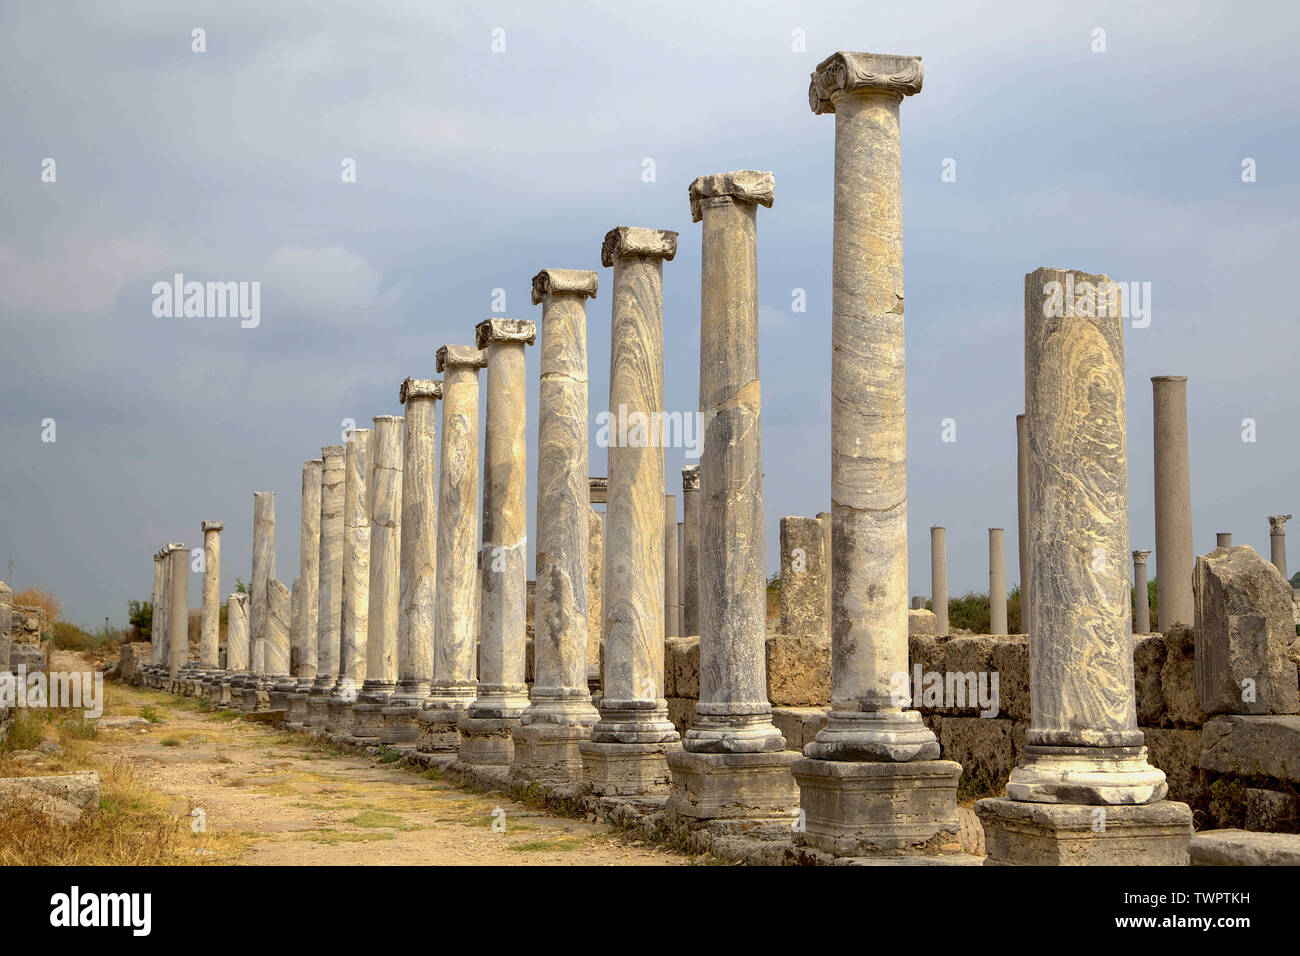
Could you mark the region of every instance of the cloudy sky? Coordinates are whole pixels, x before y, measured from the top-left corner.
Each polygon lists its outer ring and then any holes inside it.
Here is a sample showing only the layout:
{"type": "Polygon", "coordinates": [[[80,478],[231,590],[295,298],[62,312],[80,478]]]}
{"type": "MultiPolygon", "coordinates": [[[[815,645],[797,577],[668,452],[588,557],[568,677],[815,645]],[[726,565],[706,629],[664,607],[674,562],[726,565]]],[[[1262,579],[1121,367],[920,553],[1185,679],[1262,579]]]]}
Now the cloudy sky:
{"type": "MultiPolygon", "coordinates": [[[[204,2],[101,2],[0,2],[0,573],[17,589],[39,585],[60,595],[70,621],[123,624],[127,598],[149,598],[153,552],[166,541],[201,544],[200,520],[224,520],[222,594],[249,577],[253,491],[277,493],[279,578],[296,576],[300,464],[340,438],[341,420],[400,413],[396,387],[405,376],[433,376],[436,347],[471,342],[474,323],[495,314],[540,319],[528,296],[530,277],[543,267],[599,269],[602,293],[589,307],[592,412],[607,406],[611,272],[598,264],[602,236],[617,224],[679,230],[679,256],[664,268],[667,408],[693,409],[698,391],[699,226],[690,222],[686,186],[698,175],[747,167],[775,171],[776,205],[758,212],[768,569],[777,570],[778,518],[828,510],[832,117],[809,112],[808,72],[839,48],[923,56],[925,90],[902,105],[908,366],[911,593],[929,592],[928,526],[947,526],[952,592],[987,589],[987,528],[1007,527],[1009,582],[1016,581],[1015,415],[1023,409],[1023,275],[1039,266],[1071,267],[1151,286],[1150,325],[1126,330],[1132,546],[1153,547],[1151,375],[1188,375],[1196,550],[1209,550],[1219,529],[1267,553],[1267,513],[1300,511],[1300,336],[1290,282],[1300,235],[1300,171],[1294,52],[1300,45],[1300,14],[1287,3],[658,3],[204,2]],[[260,281],[261,325],[242,329],[237,319],[156,318],[151,287],[177,273],[198,281],[260,281]],[[943,419],[956,419],[957,441],[941,441],[943,419]],[[1242,442],[1242,419],[1256,420],[1257,441],[1242,442]],[[193,52],[195,28],[205,30],[206,52],[193,52]],[[1242,182],[1244,160],[1254,160],[1256,182],[1242,182]]],[[[530,349],[530,454],[536,442],[537,351],[530,349]]],[[[682,451],[668,451],[670,491],[678,491],[682,451]]],[[[593,427],[592,471],[605,472],[593,427]]]]}

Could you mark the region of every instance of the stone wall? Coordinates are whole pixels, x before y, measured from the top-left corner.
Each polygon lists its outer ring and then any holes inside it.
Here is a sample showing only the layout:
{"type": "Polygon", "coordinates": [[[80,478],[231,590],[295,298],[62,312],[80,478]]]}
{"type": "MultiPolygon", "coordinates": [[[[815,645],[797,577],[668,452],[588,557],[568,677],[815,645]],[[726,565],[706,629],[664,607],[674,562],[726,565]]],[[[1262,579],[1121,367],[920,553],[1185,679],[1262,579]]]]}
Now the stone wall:
{"type": "Polygon", "coordinates": [[[34,606],[12,605],[9,636],[15,643],[38,644],[49,627],[46,614],[43,608],[34,606]]]}
{"type": "Polygon", "coordinates": [[[140,668],[150,663],[151,650],[152,646],[150,642],[134,642],[120,645],[120,652],[119,679],[127,683],[134,684],[139,683],[140,668]]]}

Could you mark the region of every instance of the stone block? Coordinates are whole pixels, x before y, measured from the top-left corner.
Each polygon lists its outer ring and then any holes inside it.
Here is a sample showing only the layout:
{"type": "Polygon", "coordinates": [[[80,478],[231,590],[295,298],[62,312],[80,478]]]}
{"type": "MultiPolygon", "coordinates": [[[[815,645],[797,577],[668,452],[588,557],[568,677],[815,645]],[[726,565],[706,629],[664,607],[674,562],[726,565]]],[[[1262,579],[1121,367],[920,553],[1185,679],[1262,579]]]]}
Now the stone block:
{"type": "Polygon", "coordinates": [[[1192,814],[1188,805],[1166,800],[1144,805],[1104,806],[1020,802],[1004,798],[987,798],[976,802],[975,809],[983,828],[986,853],[985,865],[1061,866],[1066,865],[1114,865],[1121,866],[1186,865],[1192,830],[1192,814]]]}
{"type": "Polygon", "coordinates": [[[1162,690],[1161,677],[1166,658],[1164,637],[1160,634],[1154,634],[1134,638],[1134,665],[1137,719],[1140,726],[1162,726],[1167,717],[1162,690]]]}
{"type": "Polygon", "coordinates": [[[1300,784],[1300,715],[1226,715],[1213,718],[1206,723],[1201,732],[1201,749],[1198,762],[1201,769],[1220,773],[1247,776],[1265,776],[1293,784],[1300,784]]]}
{"type": "Polygon", "coordinates": [[[513,729],[518,723],[518,718],[480,718],[465,716],[458,721],[459,741],[458,762],[471,766],[509,766],[513,758],[513,729]]]}
{"type": "Polygon", "coordinates": [[[1168,787],[1168,798],[1194,805],[1199,804],[1206,786],[1204,775],[1199,768],[1199,759],[1201,746],[1201,731],[1196,729],[1182,729],[1141,727],[1144,733],[1148,759],[1151,764],[1165,773],[1168,787]]]}
{"type": "MultiPolygon", "coordinates": [[[[931,726],[939,741],[942,755],[945,759],[955,761],[963,767],[963,787],[965,792],[983,795],[999,794],[1005,791],[1006,782],[1018,759],[1019,751],[1016,741],[1016,722],[1003,718],[988,718],[936,715],[931,726]]],[[[1019,735],[1022,747],[1024,735],[1023,727],[1019,735]]]]}
{"type": "Polygon", "coordinates": [[[825,553],[825,539],[822,522],[816,518],[785,516],[779,522],[781,564],[780,611],[780,627],[783,634],[829,636],[825,619],[827,578],[829,567],[825,553]]]}
{"type": "Polygon", "coordinates": [[[916,636],[935,636],[937,627],[935,615],[932,611],[924,609],[909,609],[908,615],[909,637],[916,636]]]}
{"type": "Polygon", "coordinates": [[[699,693],[699,636],[669,638],[665,642],[665,696],[698,699],[699,693]]]}
{"type": "Polygon", "coordinates": [[[697,702],[696,698],[668,697],[666,700],[669,720],[673,723],[680,734],[684,734],[692,726],[697,702]]]}
{"type": "Polygon", "coordinates": [[[825,706],[829,705],[831,684],[830,641],[827,637],[812,634],[798,635],[774,634],[766,638],[766,662],[768,699],[775,706],[825,706]]]}
{"type": "Polygon", "coordinates": [[[1196,680],[1195,632],[1191,628],[1177,627],[1165,633],[1166,658],[1161,670],[1161,692],[1165,705],[1169,725],[1176,727],[1199,727],[1205,722],[1207,715],[1202,707],[1196,680]]]}
{"type": "Polygon", "coordinates": [[[621,796],[668,795],[671,779],[667,761],[668,752],[680,750],[680,743],[637,744],[605,743],[586,740],[579,747],[582,756],[584,781],[600,796],[621,796]]]}
{"type": "Polygon", "coordinates": [[[1189,851],[1190,863],[1194,866],[1300,866],[1300,835],[1259,833],[1236,829],[1203,831],[1195,834],[1190,841],[1189,851]]]}
{"type": "Polygon", "coordinates": [[[772,715],[773,723],[786,739],[786,750],[790,751],[801,752],[804,745],[812,740],[825,721],[826,707],[773,707],[772,715]]]}
{"type": "Polygon", "coordinates": [[[998,674],[999,717],[1028,722],[1031,716],[1031,703],[1029,683],[1029,658],[1028,641],[1026,635],[1010,635],[998,638],[993,644],[990,661],[993,671],[998,674]]]}
{"type": "Polygon", "coordinates": [[[17,803],[31,807],[52,821],[67,825],[76,823],[86,815],[98,812],[100,796],[100,779],[98,773],[90,770],[58,775],[6,778],[0,779],[0,809],[8,809],[17,803]]]}
{"type": "Polygon", "coordinates": [[[753,754],[701,754],[676,750],[665,756],[671,775],[671,792],[667,805],[668,810],[692,819],[778,819],[788,824],[799,805],[799,790],[788,767],[800,756],[788,750],[753,754]]]}
{"type": "Polygon", "coordinates": [[[1300,798],[1295,794],[1257,788],[1245,788],[1243,803],[1243,826],[1246,830],[1295,834],[1300,832],[1300,798]]]}
{"type": "Polygon", "coordinates": [[[152,646],[149,642],[134,642],[121,645],[119,652],[119,677],[124,683],[135,684],[139,682],[142,668],[150,663],[152,646]]]}

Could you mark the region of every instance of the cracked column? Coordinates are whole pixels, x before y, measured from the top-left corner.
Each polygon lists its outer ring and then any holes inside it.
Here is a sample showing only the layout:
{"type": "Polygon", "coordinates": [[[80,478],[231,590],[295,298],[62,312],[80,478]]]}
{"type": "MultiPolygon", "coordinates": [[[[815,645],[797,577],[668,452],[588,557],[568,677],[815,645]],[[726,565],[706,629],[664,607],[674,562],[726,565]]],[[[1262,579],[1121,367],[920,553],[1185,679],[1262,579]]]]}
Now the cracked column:
{"type": "Polygon", "coordinates": [[[365,679],[353,708],[355,737],[366,743],[379,744],[383,728],[383,712],[396,689],[402,525],[403,451],[402,439],[403,417],[384,415],[374,417],[368,486],[370,531],[369,540],[368,616],[365,679]]]}
{"type": "Polygon", "coordinates": [[[664,529],[665,590],[664,598],[665,612],[665,637],[679,637],[680,611],[678,554],[676,509],[676,495],[665,494],[664,501],[665,518],[664,529]]]}
{"type": "Polygon", "coordinates": [[[903,97],[920,92],[923,75],[919,57],[840,52],[823,61],[812,75],[808,96],[813,112],[835,114],[832,292],[831,431],[832,599],[831,603],[832,701],[826,724],[792,766],[807,827],[794,835],[799,843],[846,855],[947,841],[957,829],[956,792],[961,766],[939,759],[939,745],[906,694],[898,694],[896,677],[908,672],[907,500],[901,179],[899,111],[903,97]]]}
{"type": "Polygon", "coordinates": [[[1293,515],[1268,515],[1270,530],[1270,561],[1279,571],[1283,578],[1287,578],[1286,546],[1285,541],[1285,524],[1293,517],[1293,515]]]}
{"type": "Polygon", "coordinates": [[[1117,863],[1185,864],[1192,818],[1188,806],[1162,800],[1167,790],[1165,774],[1148,762],[1143,733],[1137,726],[1130,614],[1126,428],[1123,331],[1117,288],[1103,275],[1044,268],[1025,276],[1025,409],[1033,426],[1029,438],[1029,492],[1032,613],[1029,629],[1031,720],[1019,765],[1011,771],[1006,798],[981,799],[975,806],[985,831],[989,864],[1117,863]],[[1096,301],[1096,290],[1111,290],[1101,308],[1096,301]]]}
{"type": "Polygon", "coordinates": [[[1005,558],[1005,529],[992,527],[989,531],[989,567],[990,635],[1003,635],[1008,633],[1007,618],[1007,592],[1005,558]]]}
{"type": "Polygon", "coordinates": [[[757,206],[771,206],[775,195],[773,173],[744,170],[696,178],[688,189],[693,221],[702,223],[700,362],[700,396],[703,421],[699,532],[700,550],[699,583],[700,642],[699,693],[693,724],[682,738],[682,747],[666,756],[673,780],[668,809],[694,819],[788,818],[798,803],[798,790],[788,768],[798,755],[785,749],[785,738],[775,727],[767,694],[765,506],[762,472],[761,390],[759,372],[757,206]]]}
{"type": "Polygon", "coordinates": [[[168,613],[169,641],[169,680],[175,682],[188,661],[188,589],[189,553],[182,545],[178,545],[169,554],[170,571],[168,613]]]}
{"type": "Polygon", "coordinates": [[[298,643],[298,666],[294,691],[286,698],[286,724],[298,729],[306,727],[308,720],[308,699],[318,671],[318,653],[321,503],[322,478],[324,465],[323,459],[317,458],[303,462],[301,475],[299,573],[294,590],[294,627],[298,643]]]}
{"type": "Polygon", "coordinates": [[[682,604],[682,636],[699,636],[699,572],[700,550],[700,515],[699,494],[701,465],[695,464],[681,468],[682,483],[683,519],[685,534],[683,549],[684,562],[681,569],[682,585],[680,597],[682,604]]]}
{"type": "Polygon", "coordinates": [[[405,409],[402,444],[402,462],[399,609],[397,621],[397,683],[382,714],[381,743],[385,745],[414,745],[419,737],[418,715],[428,702],[434,667],[438,514],[437,497],[437,403],[443,393],[443,381],[407,377],[399,387],[399,402],[405,409]]]}
{"type": "Polygon", "coordinates": [[[1143,635],[1151,633],[1150,627],[1149,596],[1147,569],[1147,560],[1151,552],[1147,550],[1133,550],[1132,555],[1134,578],[1135,612],[1135,619],[1133,629],[1134,635],[1143,635]]]}
{"type": "Polygon", "coordinates": [[[1017,492],[1018,514],[1018,552],[1020,603],[1020,633],[1026,632],[1029,617],[1028,594],[1029,568],[1028,546],[1029,524],[1027,507],[1028,493],[1028,460],[1027,456],[1028,436],[1028,419],[1023,413],[1016,416],[1017,446],[1017,492]]]}
{"type": "Polygon", "coordinates": [[[1187,417],[1187,376],[1158,376],[1152,378],[1154,407],[1155,547],[1157,567],[1158,611],[1161,630],[1166,633],[1178,624],[1189,626],[1194,624],[1193,593],[1192,581],[1195,557],[1193,547],[1187,417]]]}
{"type": "Polygon", "coordinates": [[[222,706],[242,706],[242,687],[248,671],[250,656],[247,593],[235,592],[227,597],[227,648],[226,671],[223,677],[220,693],[222,706]]]}
{"type": "Polygon", "coordinates": [[[930,530],[931,546],[932,610],[935,616],[935,634],[941,636],[947,635],[949,631],[947,573],[946,564],[946,529],[939,526],[932,526],[930,530]]]}
{"type": "Polygon", "coordinates": [[[323,729],[328,726],[328,703],[337,679],[341,633],[342,564],[344,529],[345,445],[322,447],[320,542],[318,563],[316,675],[309,692],[306,724],[308,728],[323,729]]]}
{"type": "Polygon", "coordinates": [[[483,321],[476,328],[476,347],[486,352],[487,369],[482,520],[482,564],[479,635],[479,675],[477,695],[458,725],[460,736],[458,762],[469,765],[510,765],[513,754],[512,732],[529,703],[526,682],[526,558],[527,554],[526,447],[527,399],[525,347],[535,341],[536,327],[533,321],[497,318],[483,321]]]}
{"type": "Polygon", "coordinates": [[[292,594],[290,588],[278,580],[273,578],[267,582],[267,610],[264,622],[264,653],[265,695],[259,694],[256,710],[264,709],[284,712],[287,708],[287,698],[296,688],[296,682],[291,675],[292,594]]]}
{"type": "Polygon", "coordinates": [[[542,305],[538,423],[534,645],[534,678],[530,704],[513,731],[512,779],[574,784],[582,780],[582,757],[578,749],[599,716],[592,703],[587,676],[588,629],[588,591],[589,433],[586,299],[597,296],[598,276],[593,271],[545,269],[532,279],[532,303],[542,305]]]}
{"type": "Polygon", "coordinates": [[[608,445],[606,526],[603,610],[606,627],[600,719],[580,747],[586,778],[598,795],[665,793],[669,782],[666,754],[679,746],[679,736],[668,717],[664,689],[663,554],[664,450],[653,428],[664,410],[662,264],[675,256],[677,233],[665,230],[619,227],[606,234],[601,253],[602,265],[613,268],[609,406],[612,419],[629,423],[625,437],[611,432],[608,445]]]}
{"type": "Polygon", "coordinates": [[[204,546],[204,567],[201,585],[201,615],[199,659],[198,663],[200,680],[208,680],[220,667],[219,630],[220,602],[219,595],[220,573],[220,535],[224,525],[219,521],[205,521],[201,523],[204,546]]]}
{"type": "Polygon", "coordinates": [[[478,547],[477,496],[479,481],[478,446],[479,416],[479,371],[487,362],[482,351],[468,346],[445,345],[436,352],[436,370],[444,376],[437,523],[434,666],[428,704],[418,717],[420,732],[418,750],[425,752],[457,752],[459,745],[458,723],[476,697],[477,681],[476,657],[478,584],[478,547]]]}
{"type": "Polygon", "coordinates": [[[372,432],[368,429],[353,429],[345,446],[344,468],[343,535],[341,601],[341,625],[338,676],[328,704],[328,728],[331,735],[350,739],[354,730],[352,707],[365,677],[368,619],[370,518],[368,489],[372,432]]]}

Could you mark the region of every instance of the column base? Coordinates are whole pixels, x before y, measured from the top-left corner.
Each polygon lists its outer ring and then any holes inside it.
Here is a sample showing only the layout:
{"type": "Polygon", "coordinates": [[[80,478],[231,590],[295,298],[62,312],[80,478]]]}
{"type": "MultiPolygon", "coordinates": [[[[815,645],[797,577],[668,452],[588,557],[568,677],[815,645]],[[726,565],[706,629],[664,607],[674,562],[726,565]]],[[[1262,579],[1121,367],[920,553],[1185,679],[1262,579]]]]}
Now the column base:
{"type": "Polygon", "coordinates": [[[299,685],[285,697],[285,710],[286,714],[285,721],[286,727],[293,729],[301,729],[306,728],[309,688],[299,685]]]}
{"type": "Polygon", "coordinates": [[[353,718],[353,735],[361,740],[371,743],[380,743],[383,727],[383,712],[389,703],[394,685],[390,684],[369,684],[364,686],[352,708],[353,718]]]}
{"type": "Polygon", "coordinates": [[[460,746],[459,722],[467,716],[463,709],[439,705],[434,705],[421,711],[417,716],[418,733],[416,746],[417,752],[428,753],[457,753],[460,746]]]}
{"type": "Polygon", "coordinates": [[[419,697],[395,694],[386,702],[381,715],[380,745],[415,745],[420,737],[420,725],[418,719],[424,704],[425,700],[419,697]]]}
{"type": "Polygon", "coordinates": [[[577,783],[583,781],[583,758],[578,746],[587,739],[598,715],[588,705],[589,715],[576,714],[566,723],[544,721],[528,722],[527,714],[512,731],[513,753],[511,764],[510,780],[520,782],[540,782],[560,784],[577,783]]]}
{"type": "Polygon", "coordinates": [[[268,696],[270,709],[287,711],[289,698],[297,691],[297,683],[295,679],[287,676],[278,676],[269,679],[268,696]]]}
{"type": "Polygon", "coordinates": [[[598,722],[592,727],[590,739],[597,743],[657,745],[662,744],[680,745],[680,736],[668,716],[666,700],[617,700],[602,698],[598,722]]]}
{"type": "Polygon", "coordinates": [[[722,819],[771,819],[789,823],[799,806],[799,790],[789,766],[800,757],[793,750],[762,753],[699,753],[682,750],[669,753],[666,759],[671,775],[671,793],[666,807],[682,816],[703,820],[722,819]]]}
{"type": "Polygon", "coordinates": [[[214,706],[221,708],[229,708],[231,705],[231,686],[229,680],[223,679],[215,683],[212,698],[214,706]]]}
{"type": "Polygon", "coordinates": [[[330,699],[328,691],[321,691],[314,686],[307,696],[307,707],[305,721],[306,729],[324,729],[328,723],[328,703],[330,699]]]}
{"type": "Polygon", "coordinates": [[[578,744],[583,763],[583,778],[599,796],[613,796],[665,795],[669,792],[671,778],[667,762],[667,754],[680,750],[679,741],[652,743],[615,743],[590,740],[578,744]]]}
{"type": "Polygon", "coordinates": [[[324,728],[331,737],[337,736],[346,737],[352,736],[354,732],[353,708],[355,700],[337,696],[331,696],[328,700],[326,721],[324,728]]]}
{"type": "Polygon", "coordinates": [[[484,718],[467,714],[458,721],[458,753],[457,762],[472,766],[509,766],[513,758],[513,729],[518,726],[518,718],[484,718]]]}
{"type": "Polygon", "coordinates": [[[697,704],[693,726],[683,735],[683,748],[695,754],[760,754],[784,751],[786,740],[772,722],[770,706],[763,713],[716,715],[701,713],[701,707],[697,704]]]}
{"type": "Polygon", "coordinates": [[[250,678],[243,686],[241,699],[239,705],[241,710],[246,713],[263,712],[271,709],[269,694],[265,681],[259,678],[250,678]]]}
{"type": "Polygon", "coordinates": [[[790,769],[799,787],[803,829],[796,829],[794,842],[840,856],[862,856],[891,851],[932,848],[955,841],[959,826],[956,811],[957,788],[962,766],[952,761],[863,762],[810,759],[805,757],[792,762],[790,769]]]}
{"type": "Polygon", "coordinates": [[[975,810],[983,827],[987,857],[984,865],[1060,866],[1065,865],[1188,865],[1188,849],[1192,835],[1192,815],[1188,805],[1166,800],[1144,805],[1108,806],[1034,803],[1001,798],[987,798],[975,802],[975,810]]]}
{"type": "Polygon", "coordinates": [[[935,734],[922,722],[920,712],[915,710],[897,711],[840,711],[830,710],[824,727],[818,732],[814,741],[803,748],[804,756],[815,760],[838,762],[896,762],[937,760],[941,753],[935,734]]]}
{"type": "Polygon", "coordinates": [[[1168,791],[1165,773],[1148,763],[1146,747],[1075,747],[1027,745],[1019,765],[1012,770],[1007,786],[1008,798],[1015,801],[1054,804],[1107,805],[1111,806],[1151,804],[1162,800],[1168,791]]]}

